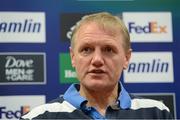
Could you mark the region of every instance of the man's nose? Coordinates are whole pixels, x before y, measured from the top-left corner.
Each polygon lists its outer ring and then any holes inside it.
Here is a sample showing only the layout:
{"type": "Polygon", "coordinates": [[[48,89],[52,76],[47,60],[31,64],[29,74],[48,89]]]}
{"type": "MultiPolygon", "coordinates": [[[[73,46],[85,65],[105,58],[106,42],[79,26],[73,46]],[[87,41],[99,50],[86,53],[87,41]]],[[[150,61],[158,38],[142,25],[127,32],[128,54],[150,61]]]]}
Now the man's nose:
{"type": "Polygon", "coordinates": [[[93,56],[92,61],[91,61],[93,66],[97,67],[101,67],[104,63],[104,60],[103,55],[101,50],[95,50],[93,56]]]}

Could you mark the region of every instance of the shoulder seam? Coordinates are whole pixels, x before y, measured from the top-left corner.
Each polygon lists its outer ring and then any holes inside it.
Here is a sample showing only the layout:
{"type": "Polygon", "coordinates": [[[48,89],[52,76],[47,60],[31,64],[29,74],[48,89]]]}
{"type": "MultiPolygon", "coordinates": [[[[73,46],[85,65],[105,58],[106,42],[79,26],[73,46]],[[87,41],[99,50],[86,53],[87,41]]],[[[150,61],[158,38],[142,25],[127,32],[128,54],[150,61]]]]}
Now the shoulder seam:
{"type": "Polygon", "coordinates": [[[41,105],[37,107],[36,107],[33,109],[28,113],[21,117],[24,119],[31,119],[43,114],[46,112],[73,112],[76,108],[69,103],[70,102],[64,101],[61,103],[57,102],[44,104],[45,105],[41,105]]]}
{"type": "Polygon", "coordinates": [[[143,108],[151,108],[155,107],[161,110],[165,110],[169,112],[169,108],[166,106],[165,106],[163,102],[151,99],[143,99],[135,98],[131,100],[131,109],[135,110],[143,108]]]}

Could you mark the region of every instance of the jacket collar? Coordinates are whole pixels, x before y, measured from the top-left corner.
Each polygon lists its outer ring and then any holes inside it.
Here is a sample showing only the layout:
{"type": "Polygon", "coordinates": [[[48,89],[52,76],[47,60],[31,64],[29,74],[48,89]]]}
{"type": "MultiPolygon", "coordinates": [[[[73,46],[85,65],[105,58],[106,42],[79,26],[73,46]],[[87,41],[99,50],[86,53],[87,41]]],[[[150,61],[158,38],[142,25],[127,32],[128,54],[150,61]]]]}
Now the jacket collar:
{"type": "MultiPolygon", "coordinates": [[[[79,92],[80,86],[79,84],[72,84],[67,90],[64,95],[64,99],[70,103],[75,107],[78,109],[81,109],[82,102],[83,103],[88,101],[83,97],[81,96],[79,92]]],[[[122,82],[119,82],[120,86],[119,84],[120,89],[119,87],[120,90],[118,100],[120,102],[119,107],[123,109],[126,109],[131,107],[131,99],[127,91],[126,91],[121,83],[122,82]]]]}

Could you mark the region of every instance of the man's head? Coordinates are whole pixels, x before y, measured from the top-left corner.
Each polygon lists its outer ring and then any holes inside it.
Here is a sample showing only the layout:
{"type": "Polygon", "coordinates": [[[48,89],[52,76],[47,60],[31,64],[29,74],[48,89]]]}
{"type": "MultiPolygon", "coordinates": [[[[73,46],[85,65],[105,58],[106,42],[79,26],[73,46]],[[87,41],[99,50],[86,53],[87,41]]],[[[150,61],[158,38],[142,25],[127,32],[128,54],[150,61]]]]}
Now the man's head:
{"type": "Polygon", "coordinates": [[[71,40],[71,48],[74,48],[74,42],[76,38],[77,31],[85,24],[87,24],[91,22],[96,22],[99,26],[100,27],[106,31],[108,32],[108,31],[115,35],[115,34],[119,34],[119,32],[124,36],[124,40],[122,41],[124,41],[123,46],[126,51],[129,51],[127,50],[131,49],[130,38],[128,30],[121,19],[116,16],[114,16],[109,13],[105,12],[100,12],[102,13],[97,13],[89,15],[84,16],[79,22],[78,21],[72,33],[71,40]]]}
{"type": "Polygon", "coordinates": [[[87,89],[96,91],[99,90],[107,90],[114,89],[118,82],[120,77],[123,70],[127,68],[129,61],[131,53],[130,44],[130,40],[128,32],[124,24],[119,18],[115,17],[108,13],[98,13],[87,16],[83,17],[81,21],[77,25],[74,31],[72,36],[72,40],[70,50],[72,66],[76,69],[77,76],[80,81],[81,86],[87,89]]]}

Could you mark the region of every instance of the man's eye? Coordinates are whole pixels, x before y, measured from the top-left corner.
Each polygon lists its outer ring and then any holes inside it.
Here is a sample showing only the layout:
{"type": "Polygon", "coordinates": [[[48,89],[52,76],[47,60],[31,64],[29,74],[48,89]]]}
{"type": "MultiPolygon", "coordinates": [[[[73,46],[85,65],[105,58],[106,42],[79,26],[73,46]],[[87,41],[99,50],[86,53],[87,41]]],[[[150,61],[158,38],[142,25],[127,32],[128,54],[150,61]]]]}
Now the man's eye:
{"type": "Polygon", "coordinates": [[[114,50],[110,47],[106,47],[105,49],[104,47],[104,51],[108,53],[112,53],[113,51],[114,50]]]}
{"type": "Polygon", "coordinates": [[[86,47],[81,50],[82,53],[87,54],[91,52],[92,50],[92,48],[88,47],[86,47]]]}

